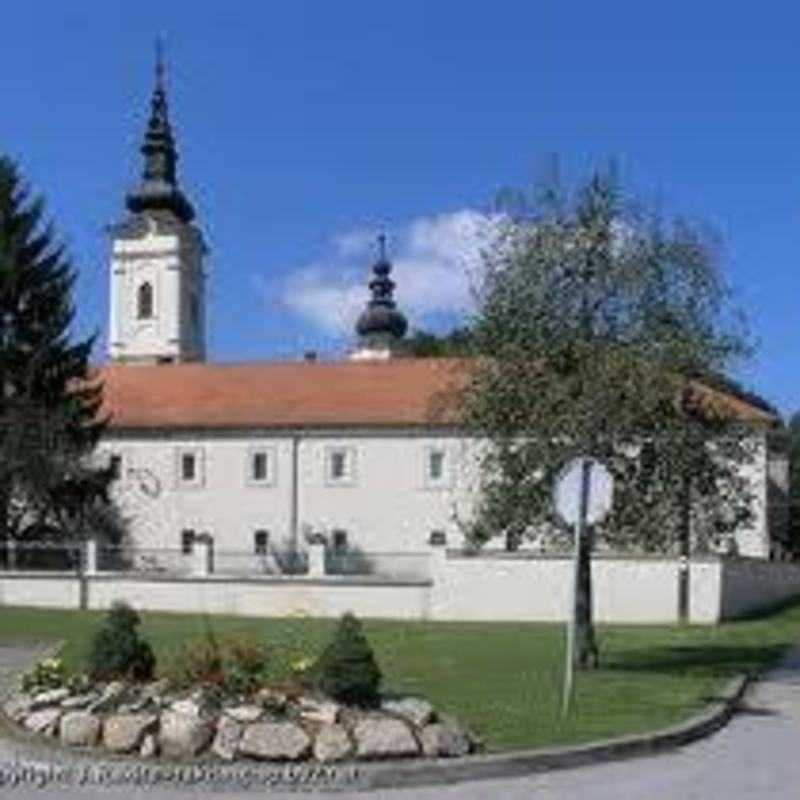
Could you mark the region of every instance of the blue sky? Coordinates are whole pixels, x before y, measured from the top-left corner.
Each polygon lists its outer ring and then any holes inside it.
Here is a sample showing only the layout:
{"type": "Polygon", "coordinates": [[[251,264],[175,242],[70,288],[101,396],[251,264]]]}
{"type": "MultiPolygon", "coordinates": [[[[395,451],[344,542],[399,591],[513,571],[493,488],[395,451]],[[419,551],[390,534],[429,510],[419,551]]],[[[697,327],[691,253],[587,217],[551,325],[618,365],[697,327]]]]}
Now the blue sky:
{"type": "Polygon", "coordinates": [[[0,148],[18,158],[27,177],[43,194],[80,271],[76,294],[80,330],[100,329],[99,357],[105,345],[108,266],[104,226],[120,218],[124,194],[138,179],[140,142],[152,85],[153,40],[159,32],[166,38],[172,118],[181,151],[180,174],[211,246],[209,309],[210,356],[217,361],[295,357],[313,347],[335,356],[350,343],[343,332],[364,298],[371,237],[385,225],[397,263],[398,299],[416,324],[443,330],[469,305],[466,276],[484,232],[478,212],[501,186],[526,184],[543,156],[557,152],[572,175],[615,155],[631,190],[672,212],[698,218],[713,225],[725,241],[724,268],[761,344],[757,357],[737,375],[785,412],[800,408],[800,236],[800,50],[796,42],[800,13],[789,4],[667,3],[436,0],[381,3],[351,0],[186,2],[42,0],[4,7],[4,45],[0,52],[0,148]]]}

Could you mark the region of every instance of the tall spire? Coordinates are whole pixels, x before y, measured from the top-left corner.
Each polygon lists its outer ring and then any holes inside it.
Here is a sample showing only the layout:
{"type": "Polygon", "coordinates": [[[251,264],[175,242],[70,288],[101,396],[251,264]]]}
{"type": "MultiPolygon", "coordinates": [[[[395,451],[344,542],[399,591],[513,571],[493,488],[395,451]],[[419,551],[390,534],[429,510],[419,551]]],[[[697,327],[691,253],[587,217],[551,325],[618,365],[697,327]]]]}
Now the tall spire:
{"type": "Polygon", "coordinates": [[[392,266],[386,255],[386,236],[382,233],[377,237],[379,256],[372,268],[373,276],[369,283],[371,295],[366,308],[359,317],[356,326],[356,330],[366,348],[371,349],[391,349],[391,345],[403,337],[407,329],[407,319],[397,308],[393,296],[395,284],[389,276],[392,266]]]}
{"type": "Polygon", "coordinates": [[[170,211],[184,223],[190,222],[194,217],[194,209],[177,184],[176,167],[178,156],[169,120],[165,81],[165,67],[162,43],[160,37],[156,43],[155,84],[151,102],[151,110],[143,145],[140,150],[144,157],[142,181],[138,188],[128,195],[126,205],[133,213],[164,210],[170,211]]]}

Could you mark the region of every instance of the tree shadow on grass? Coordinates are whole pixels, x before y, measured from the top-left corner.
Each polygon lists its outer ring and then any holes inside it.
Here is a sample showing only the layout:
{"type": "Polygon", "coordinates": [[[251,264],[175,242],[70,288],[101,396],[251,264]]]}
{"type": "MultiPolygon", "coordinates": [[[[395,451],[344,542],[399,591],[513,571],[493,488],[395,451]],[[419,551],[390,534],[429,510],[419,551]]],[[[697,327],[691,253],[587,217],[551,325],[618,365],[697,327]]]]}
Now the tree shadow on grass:
{"type": "Polygon", "coordinates": [[[708,644],[704,645],[677,645],[634,650],[606,657],[601,662],[602,668],[615,671],[649,673],[673,676],[689,675],[699,677],[726,678],[743,672],[754,673],[778,661],[792,642],[763,645],[708,644]]]}
{"type": "Polygon", "coordinates": [[[730,621],[734,623],[738,622],[759,621],[783,612],[796,611],[800,615],[800,596],[795,596],[788,599],[774,603],[746,613],[741,615],[737,615],[735,619],[730,621]]]}

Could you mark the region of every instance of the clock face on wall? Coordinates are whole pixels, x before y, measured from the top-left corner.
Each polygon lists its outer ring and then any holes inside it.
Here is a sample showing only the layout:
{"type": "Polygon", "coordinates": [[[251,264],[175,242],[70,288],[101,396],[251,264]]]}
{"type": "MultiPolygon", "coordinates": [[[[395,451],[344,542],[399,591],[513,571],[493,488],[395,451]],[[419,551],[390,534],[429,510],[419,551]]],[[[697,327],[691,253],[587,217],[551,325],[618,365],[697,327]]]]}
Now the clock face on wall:
{"type": "Polygon", "coordinates": [[[138,484],[141,491],[146,495],[153,498],[158,497],[161,491],[161,485],[159,479],[153,473],[145,469],[137,471],[138,484]]]}

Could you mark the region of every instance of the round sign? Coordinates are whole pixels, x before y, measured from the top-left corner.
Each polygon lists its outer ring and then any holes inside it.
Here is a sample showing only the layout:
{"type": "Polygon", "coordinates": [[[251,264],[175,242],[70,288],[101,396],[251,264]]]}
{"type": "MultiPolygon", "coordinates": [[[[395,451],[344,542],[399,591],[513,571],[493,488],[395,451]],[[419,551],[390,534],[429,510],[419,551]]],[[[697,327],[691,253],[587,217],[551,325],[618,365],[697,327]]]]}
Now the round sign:
{"type": "Polygon", "coordinates": [[[557,513],[568,525],[577,525],[579,520],[582,486],[584,471],[584,462],[588,463],[588,485],[586,517],[587,525],[599,522],[611,509],[613,493],[613,478],[603,463],[595,459],[578,457],[568,462],[556,476],[553,492],[554,503],[557,513]]]}

